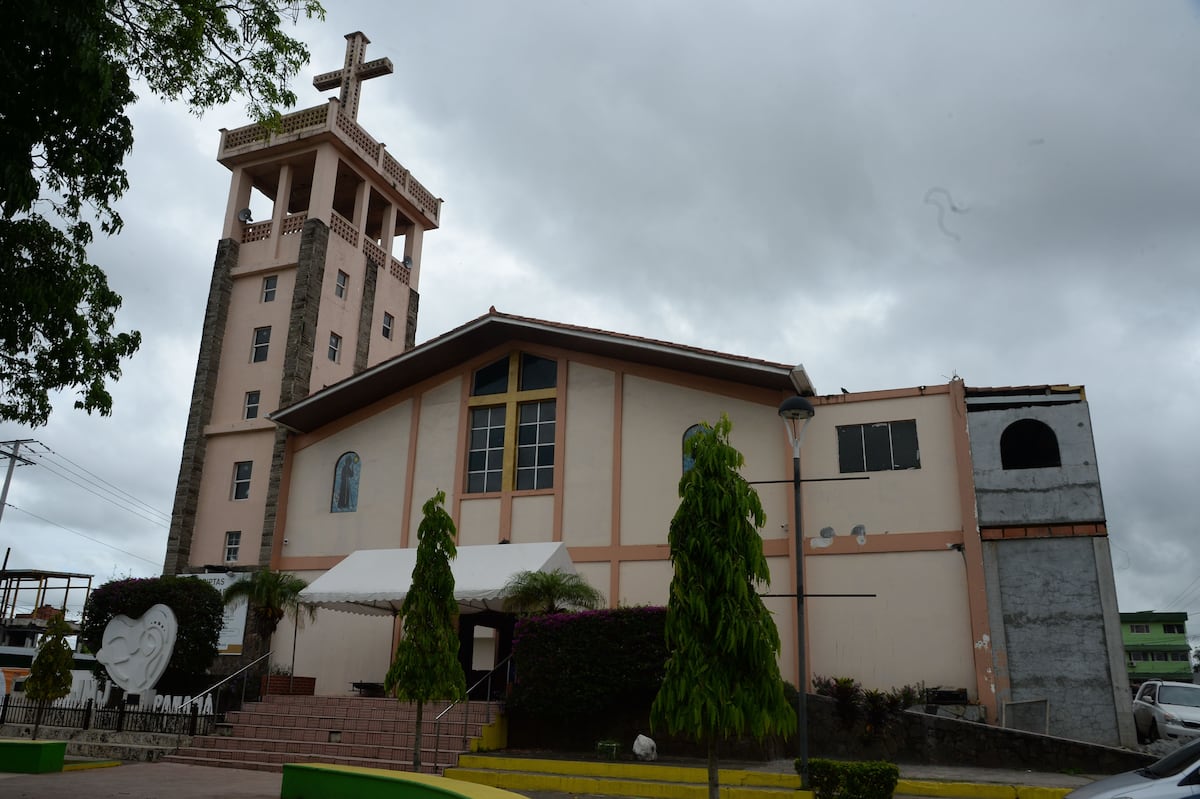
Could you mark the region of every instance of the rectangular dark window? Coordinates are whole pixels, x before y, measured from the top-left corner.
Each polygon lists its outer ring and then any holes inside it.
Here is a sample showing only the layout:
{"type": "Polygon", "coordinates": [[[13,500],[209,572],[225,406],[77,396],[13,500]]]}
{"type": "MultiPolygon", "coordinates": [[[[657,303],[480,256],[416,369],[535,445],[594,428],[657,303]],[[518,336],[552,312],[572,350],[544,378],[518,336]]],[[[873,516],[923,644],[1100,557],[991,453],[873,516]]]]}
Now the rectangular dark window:
{"type": "Polygon", "coordinates": [[[1135,623],[1130,624],[1130,634],[1148,634],[1150,631],[1149,624],[1135,623]]]}
{"type": "Polygon", "coordinates": [[[1182,635],[1186,632],[1184,624],[1163,623],[1163,632],[1166,634],[1173,634],[1182,635]]]}
{"type": "Polygon", "coordinates": [[[915,420],[899,421],[841,426],[837,427],[840,472],[845,473],[913,469],[920,468],[919,450],[915,420]]]}
{"type": "Polygon", "coordinates": [[[505,406],[471,409],[468,457],[467,492],[472,493],[502,491],[503,460],[505,423],[505,406]]]}
{"type": "Polygon", "coordinates": [[[1144,662],[1148,660],[1147,653],[1143,652],[1130,652],[1129,657],[1131,662],[1144,662]]]}
{"type": "Polygon", "coordinates": [[[268,356],[271,328],[268,326],[254,329],[254,337],[252,349],[252,362],[256,363],[266,361],[268,356]]]}
{"type": "Polygon", "coordinates": [[[391,340],[394,334],[394,327],[395,319],[392,314],[385,312],[383,315],[382,334],[384,338],[391,340]]]}
{"type": "Polygon", "coordinates": [[[278,277],[274,275],[263,278],[261,299],[262,303],[275,301],[276,296],[278,277]]]}
{"type": "Polygon", "coordinates": [[[516,483],[517,490],[553,488],[554,445],[555,431],[555,400],[538,401],[519,405],[516,483]]]}
{"type": "Polygon", "coordinates": [[[346,298],[349,275],[344,272],[339,270],[337,273],[335,287],[335,296],[339,298],[346,298]]]}
{"type": "Polygon", "coordinates": [[[260,404],[260,391],[246,391],[244,405],[244,419],[252,419],[257,418],[260,404]]]}
{"type": "Polygon", "coordinates": [[[1171,661],[1183,661],[1185,662],[1189,660],[1189,652],[1171,652],[1171,661]]]}
{"type": "Polygon", "coordinates": [[[328,355],[329,360],[336,362],[340,361],[339,360],[342,343],[342,337],[335,333],[331,333],[329,342],[328,355]]]}
{"type": "Polygon", "coordinates": [[[1154,661],[1161,662],[1165,662],[1169,660],[1169,653],[1165,652],[1153,652],[1152,655],[1154,661]]]}
{"type": "Polygon", "coordinates": [[[241,531],[227,531],[225,538],[225,552],[224,561],[227,563],[237,562],[239,555],[241,531]]]}
{"type": "Polygon", "coordinates": [[[252,469],[252,461],[235,462],[232,495],[232,499],[237,500],[243,500],[249,498],[252,469]]]}
{"type": "Polygon", "coordinates": [[[520,361],[519,386],[520,391],[552,388],[556,387],[557,373],[557,361],[553,359],[522,353],[520,361]]]}

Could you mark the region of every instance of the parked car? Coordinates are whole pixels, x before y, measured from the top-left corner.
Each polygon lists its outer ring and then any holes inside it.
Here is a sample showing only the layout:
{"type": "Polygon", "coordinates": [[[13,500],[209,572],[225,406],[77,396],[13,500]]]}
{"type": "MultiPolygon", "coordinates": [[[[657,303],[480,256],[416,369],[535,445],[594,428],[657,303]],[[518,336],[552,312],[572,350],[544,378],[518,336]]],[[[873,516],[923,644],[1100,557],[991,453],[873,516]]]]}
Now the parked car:
{"type": "Polygon", "coordinates": [[[1175,739],[1190,739],[1200,736],[1200,685],[1159,680],[1149,680],[1140,687],[1133,701],[1133,713],[1138,740],[1142,743],[1152,742],[1164,737],[1175,739]]]}
{"type": "Polygon", "coordinates": [[[1065,799],[1183,799],[1200,793],[1200,740],[1194,740],[1147,767],[1102,779],[1068,793],[1065,799]]]}

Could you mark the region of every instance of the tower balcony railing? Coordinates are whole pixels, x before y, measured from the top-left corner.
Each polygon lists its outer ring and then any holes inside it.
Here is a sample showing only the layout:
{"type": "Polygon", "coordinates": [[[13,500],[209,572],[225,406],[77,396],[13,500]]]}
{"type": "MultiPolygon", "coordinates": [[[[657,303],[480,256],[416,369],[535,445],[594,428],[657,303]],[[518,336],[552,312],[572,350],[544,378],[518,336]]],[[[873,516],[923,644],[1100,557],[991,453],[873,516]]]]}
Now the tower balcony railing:
{"type": "Polygon", "coordinates": [[[341,113],[338,98],[330,98],[326,105],[309,108],[282,116],[278,130],[270,131],[257,123],[230,130],[222,129],[218,160],[223,162],[227,159],[275,146],[323,134],[332,134],[369,163],[374,164],[380,174],[435,226],[439,224],[441,200],[425,187],[377,141],[352,119],[341,113]]]}

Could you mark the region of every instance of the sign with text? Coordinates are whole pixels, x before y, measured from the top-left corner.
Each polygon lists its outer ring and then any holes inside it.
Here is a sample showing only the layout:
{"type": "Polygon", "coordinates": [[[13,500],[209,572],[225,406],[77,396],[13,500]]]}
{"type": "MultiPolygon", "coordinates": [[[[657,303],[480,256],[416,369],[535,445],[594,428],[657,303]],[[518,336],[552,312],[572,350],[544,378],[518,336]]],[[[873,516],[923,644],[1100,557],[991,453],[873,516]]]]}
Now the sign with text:
{"type": "MultiPolygon", "coordinates": [[[[218,641],[218,655],[240,655],[243,650],[243,642],[247,613],[247,601],[243,599],[225,607],[223,626],[218,641]]],[[[242,575],[231,573],[207,573],[191,575],[210,583],[220,592],[224,592],[226,588],[236,580],[241,579],[242,575]]]]}

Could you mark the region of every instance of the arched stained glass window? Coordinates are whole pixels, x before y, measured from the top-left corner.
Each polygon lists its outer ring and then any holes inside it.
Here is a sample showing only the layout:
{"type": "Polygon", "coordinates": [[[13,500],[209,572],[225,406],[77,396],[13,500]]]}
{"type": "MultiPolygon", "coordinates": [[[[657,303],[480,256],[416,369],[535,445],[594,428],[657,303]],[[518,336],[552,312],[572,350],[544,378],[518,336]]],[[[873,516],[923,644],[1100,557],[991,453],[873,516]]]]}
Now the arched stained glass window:
{"type": "Polygon", "coordinates": [[[339,458],[335,467],[331,505],[331,512],[354,512],[357,508],[357,499],[361,466],[361,461],[356,452],[347,452],[339,458]]]}
{"type": "Polygon", "coordinates": [[[693,467],[694,463],[694,459],[689,456],[687,444],[689,439],[700,432],[704,427],[700,424],[695,424],[686,429],[682,438],[682,472],[685,473],[693,467]]]}

